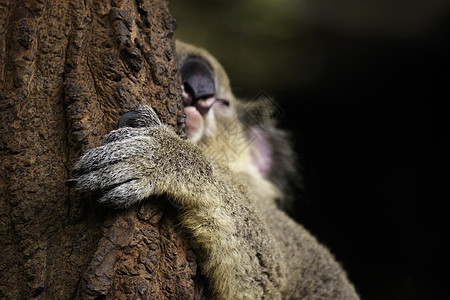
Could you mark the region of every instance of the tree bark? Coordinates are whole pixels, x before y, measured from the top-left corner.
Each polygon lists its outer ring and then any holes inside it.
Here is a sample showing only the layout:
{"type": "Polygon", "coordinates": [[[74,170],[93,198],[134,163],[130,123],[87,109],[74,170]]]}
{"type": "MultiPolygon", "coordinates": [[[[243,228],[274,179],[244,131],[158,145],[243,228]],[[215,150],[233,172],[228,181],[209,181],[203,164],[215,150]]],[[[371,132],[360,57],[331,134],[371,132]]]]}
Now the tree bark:
{"type": "Polygon", "coordinates": [[[0,240],[2,255],[0,262],[0,299],[73,299],[199,299],[202,293],[202,285],[197,276],[195,254],[189,250],[168,204],[160,198],[125,211],[113,210],[97,204],[90,198],[82,198],[65,185],[74,162],[85,150],[101,144],[104,135],[115,128],[121,114],[141,104],[151,104],[162,120],[184,135],[184,124],[179,85],[176,75],[177,66],[172,35],[177,23],[169,13],[166,0],[88,0],[84,1],[52,0],[48,1],[36,0],[8,1],[0,0],[0,240]]]}

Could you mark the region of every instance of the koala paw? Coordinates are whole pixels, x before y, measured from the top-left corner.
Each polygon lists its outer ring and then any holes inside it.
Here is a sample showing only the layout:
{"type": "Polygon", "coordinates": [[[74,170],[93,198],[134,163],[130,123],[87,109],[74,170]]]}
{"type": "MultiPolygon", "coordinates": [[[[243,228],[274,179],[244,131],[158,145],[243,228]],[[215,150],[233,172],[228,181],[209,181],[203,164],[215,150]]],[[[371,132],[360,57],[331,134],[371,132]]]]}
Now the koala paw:
{"type": "Polygon", "coordinates": [[[162,148],[161,141],[165,135],[170,135],[170,130],[162,124],[154,111],[148,107],[142,107],[137,110],[124,114],[119,122],[119,129],[113,131],[106,136],[104,145],[93,149],[84,154],[75,165],[74,176],[76,181],[75,188],[82,192],[99,192],[103,195],[98,201],[114,207],[127,207],[146,198],[154,193],[158,178],[154,171],[161,162],[163,156],[159,154],[162,148]]]}

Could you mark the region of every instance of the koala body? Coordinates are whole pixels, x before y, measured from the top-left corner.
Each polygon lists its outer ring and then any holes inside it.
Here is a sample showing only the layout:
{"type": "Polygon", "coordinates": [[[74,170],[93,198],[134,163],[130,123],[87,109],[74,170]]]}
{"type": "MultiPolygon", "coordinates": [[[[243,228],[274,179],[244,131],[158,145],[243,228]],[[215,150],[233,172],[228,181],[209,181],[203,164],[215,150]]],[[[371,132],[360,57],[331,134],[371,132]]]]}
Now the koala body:
{"type": "Polygon", "coordinates": [[[144,106],[123,116],[119,123],[122,127],[111,132],[105,139],[104,145],[91,150],[81,157],[75,166],[76,188],[81,191],[101,191],[100,202],[113,207],[126,208],[155,195],[167,195],[179,210],[178,218],[185,231],[189,234],[200,263],[200,270],[207,279],[211,299],[359,299],[345,273],[326,248],[321,245],[300,225],[287,216],[279,207],[276,200],[284,197],[283,177],[294,173],[290,163],[285,161],[293,155],[283,132],[275,128],[273,122],[265,113],[249,118],[252,113],[271,110],[258,103],[246,105],[236,99],[231,90],[227,75],[216,59],[204,50],[177,41],[177,51],[182,79],[188,141],[181,139],[168,127],[162,124],[153,110],[144,106]]]}

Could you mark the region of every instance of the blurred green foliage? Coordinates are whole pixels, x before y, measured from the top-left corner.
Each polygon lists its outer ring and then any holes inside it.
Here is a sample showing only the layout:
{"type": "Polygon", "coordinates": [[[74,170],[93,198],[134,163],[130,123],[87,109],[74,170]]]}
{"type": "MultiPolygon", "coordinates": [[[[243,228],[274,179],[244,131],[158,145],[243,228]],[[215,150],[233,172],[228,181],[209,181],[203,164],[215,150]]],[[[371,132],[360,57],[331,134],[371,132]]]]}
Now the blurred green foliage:
{"type": "MultiPolygon", "coordinates": [[[[295,90],[318,80],[328,66],[347,54],[340,48],[339,39],[389,40],[402,39],[414,39],[427,34],[437,26],[442,17],[448,15],[450,6],[449,1],[399,0],[339,0],[218,0],[214,1],[198,0],[185,1],[173,0],[168,4],[171,12],[178,21],[178,28],[175,33],[176,38],[206,48],[221,61],[229,73],[233,87],[238,95],[251,97],[263,89],[273,94],[284,93],[295,90]]],[[[347,55],[355,55],[350,51],[347,55]]]]}

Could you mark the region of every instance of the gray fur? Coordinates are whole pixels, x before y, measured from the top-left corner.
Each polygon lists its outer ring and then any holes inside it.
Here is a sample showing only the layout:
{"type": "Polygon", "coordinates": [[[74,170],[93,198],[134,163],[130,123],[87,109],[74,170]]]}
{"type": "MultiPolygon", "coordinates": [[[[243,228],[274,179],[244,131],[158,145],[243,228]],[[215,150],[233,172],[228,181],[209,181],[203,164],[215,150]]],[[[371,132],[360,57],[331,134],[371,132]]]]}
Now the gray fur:
{"type": "MultiPolygon", "coordinates": [[[[262,177],[249,163],[252,151],[242,152],[236,161],[218,160],[209,155],[207,149],[225,149],[218,139],[206,136],[197,144],[180,138],[161,122],[150,107],[140,107],[133,116],[132,127],[123,127],[111,132],[105,139],[105,144],[88,152],[80,158],[75,167],[77,181],[76,188],[80,191],[97,191],[101,193],[100,202],[118,208],[127,208],[151,196],[164,194],[169,196],[179,209],[179,221],[192,238],[192,243],[197,252],[201,271],[208,281],[212,299],[358,299],[356,292],[343,270],[326,248],[321,245],[301,226],[292,220],[279,208],[274,200],[284,194],[277,185],[283,175],[277,174],[275,179],[262,177]]],[[[177,43],[179,59],[184,59],[190,55],[203,58],[212,65],[216,74],[217,90],[231,96],[227,75],[215,59],[205,51],[182,43],[177,43]]],[[[283,134],[269,126],[267,133],[270,141],[279,141],[279,146],[288,147],[283,134]]],[[[235,110],[231,116],[224,113],[214,121],[219,125],[226,121],[238,118],[235,110]]],[[[281,157],[292,155],[290,149],[280,149],[281,157]]],[[[233,123],[238,129],[243,127],[245,121],[233,123]]],[[[238,101],[232,97],[230,112],[238,101]]],[[[239,130],[245,137],[245,130],[239,130]]],[[[290,168],[286,174],[293,174],[290,168]]],[[[216,114],[212,108],[210,114],[216,114]]]]}

